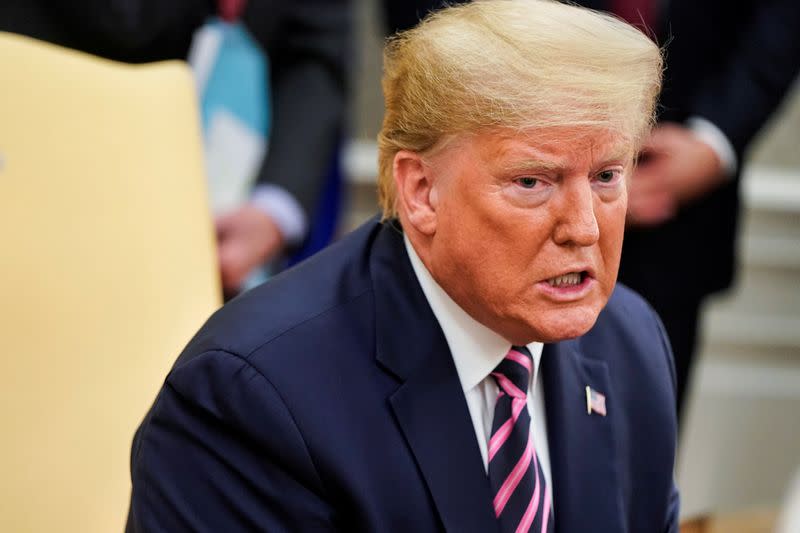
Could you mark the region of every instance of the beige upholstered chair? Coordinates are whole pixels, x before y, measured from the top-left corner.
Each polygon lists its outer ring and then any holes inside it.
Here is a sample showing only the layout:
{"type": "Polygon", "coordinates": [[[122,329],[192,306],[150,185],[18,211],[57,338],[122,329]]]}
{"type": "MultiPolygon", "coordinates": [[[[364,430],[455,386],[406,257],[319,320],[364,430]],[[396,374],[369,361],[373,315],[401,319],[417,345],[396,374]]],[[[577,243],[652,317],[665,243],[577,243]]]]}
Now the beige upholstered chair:
{"type": "Polygon", "coordinates": [[[220,302],[212,226],[207,205],[196,104],[191,75],[184,63],[171,62],[141,66],[121,65],[10,34],[0,33],[0,429],[0,532],[110,532],[123,530],[130,489],[129,458],[131,438],[179,350],[220,302]]]}

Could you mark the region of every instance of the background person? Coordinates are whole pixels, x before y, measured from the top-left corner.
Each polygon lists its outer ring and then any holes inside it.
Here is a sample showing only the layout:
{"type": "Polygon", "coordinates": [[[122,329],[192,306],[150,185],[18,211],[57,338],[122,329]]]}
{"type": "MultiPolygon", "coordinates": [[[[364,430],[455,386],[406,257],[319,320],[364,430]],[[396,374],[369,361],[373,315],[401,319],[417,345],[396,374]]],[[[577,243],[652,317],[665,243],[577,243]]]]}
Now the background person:
{"type": "MultiPolygon", "coordinates": [[[[251,270],[287,250],[303,244],[341,133],[345,105],[347,57],[350,51],[351,9],[349,0],[303,0],[288,2],[276,0],[238,0],[236,10],[245,5],[241,20],[263,48],[269,59],[273,120],[268,152],[262,164],[250,202],[217,220],[220,264],[223,286],[227,293],[235,293],[251,270]]],[[[186,58],[194,33],[219,7],[217,2],[209,0],[126,0],[118,2],[75,1],[67,3],[28,0],[0,2],[0,30],[18,33],[114,60],[135,63],[186,58]]],[[[231,2],[221,1],[222,8],[231,2]]]]}

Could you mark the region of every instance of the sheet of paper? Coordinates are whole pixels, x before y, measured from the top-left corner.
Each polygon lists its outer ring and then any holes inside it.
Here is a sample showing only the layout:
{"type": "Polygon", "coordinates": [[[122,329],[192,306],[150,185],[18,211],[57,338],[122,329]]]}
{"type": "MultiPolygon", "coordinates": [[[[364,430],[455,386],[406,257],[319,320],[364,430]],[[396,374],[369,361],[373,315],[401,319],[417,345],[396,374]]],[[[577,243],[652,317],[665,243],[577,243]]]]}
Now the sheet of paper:
{"type": "Polygon", "coordinates": [[[256,178],[266,151],[266,141],[261,135],[249,128],[235,116],[223,109],[217,109],[212,115],[206,137],[206,166],[212,211],[217,215],[234,209],[248,198],[252,185],[256,178]]]}
{"type": "Polygon", "coordinates": [[[198,94],[202,96],[204,93],[206,85],[216,61],[217,56],[222,42],[222,32],[219,27],[209,24],[204,24],[195,33],[193,37],[187,59],[194,73],[198,94]]]}

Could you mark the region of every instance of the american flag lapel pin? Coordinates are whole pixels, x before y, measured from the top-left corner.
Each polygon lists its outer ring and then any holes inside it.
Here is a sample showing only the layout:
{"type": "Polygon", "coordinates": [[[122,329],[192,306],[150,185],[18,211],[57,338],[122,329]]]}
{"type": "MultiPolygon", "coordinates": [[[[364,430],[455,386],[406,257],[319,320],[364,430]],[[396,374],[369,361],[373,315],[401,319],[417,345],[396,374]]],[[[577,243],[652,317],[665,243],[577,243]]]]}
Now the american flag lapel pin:
{"type": "Polygon", "coordinates": [[[602,416],[606,416],[607,413],[606,408],[606,403],[604,395],[594,390],[589,386],[585,386],[586,396],[587,414],[592,414],[592,412],[596,413],[602,416]]]}

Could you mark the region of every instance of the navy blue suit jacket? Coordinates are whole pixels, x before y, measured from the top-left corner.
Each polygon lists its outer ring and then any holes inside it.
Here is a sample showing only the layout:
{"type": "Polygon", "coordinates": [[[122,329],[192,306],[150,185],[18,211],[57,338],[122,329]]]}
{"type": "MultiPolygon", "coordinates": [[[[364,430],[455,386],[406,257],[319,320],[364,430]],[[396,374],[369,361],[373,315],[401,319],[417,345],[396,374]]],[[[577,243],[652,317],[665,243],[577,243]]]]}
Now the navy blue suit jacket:
{"type": "MultiPolygon", "coordinates": [[[[258,531],[497,532],[490,490],[464,395],[445,339],[413,272],[398,227],[372,221],[319,255],[226,305],[207,322],[180,356],[136,436],[132,452],[133,489],[128,531],[258,531]]],[[[676,437],[672,365],[668,343],[657,317],[642,299],[620,285],[591,331],[581,338],[545,346],[542,363],[554,496],[556,532],[677,532],[678,500],[672,477],[676,437]],[[606,395],[608,416],[586,413],[586,385],[606,395]]]]}

